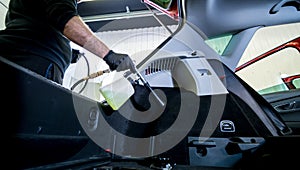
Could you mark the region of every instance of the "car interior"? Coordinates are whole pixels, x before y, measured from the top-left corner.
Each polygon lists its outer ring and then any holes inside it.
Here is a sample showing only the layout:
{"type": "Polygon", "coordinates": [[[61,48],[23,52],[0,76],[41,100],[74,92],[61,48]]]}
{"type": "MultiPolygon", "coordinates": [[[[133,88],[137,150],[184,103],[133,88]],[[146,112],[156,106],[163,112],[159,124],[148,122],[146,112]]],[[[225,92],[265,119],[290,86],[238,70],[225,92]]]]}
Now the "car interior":
{"type": "MultiPolygon", "coordinates": [[[[293,168],[298,166],[297,155],[300,150],[300,66],[300,1],[295,0],[149,0],[82,0],[78,5],[79,14],[90,28],[113,48],[130,54],[136,62],[138,73],[122,73],[122,79],[128,80],[134,91],[117,109],[112,108],[109,100],[103,94],[101,85],[90,80],[86,81],[89,86],[82,85],[78,88],[91,88],[82,93],[70,88],[76,80],[71,80],[77,71],[86,69],[86,58],[82,57],[71,65],[77,69],[66,76],[66,84],[60,85],[47,79],[0,56],[0,67],[2,80],[1,87],[7,92],[2,94],[3,119],[6,124],[1,124],[4,134],[4,163],[13,169],[144,169],[230,169],[293,168]],[[96,98],[86,94],[92,91],[96,98]]],[[[101,66],[101,61],[93,59],[93,55],[74,45],[89,58],[89,64],[94,60],[101,66]]],[[[121,87],[117,80],[107,86],[112,91],[121,87]]],[[[77,80],[84,76],[84,71],[77,74],[77,80]]],[[[91,68],[90,72],[99,70],[98,65],[91,68]]],[[[118,91],[126,92],[125,88],[118,91]]]]}

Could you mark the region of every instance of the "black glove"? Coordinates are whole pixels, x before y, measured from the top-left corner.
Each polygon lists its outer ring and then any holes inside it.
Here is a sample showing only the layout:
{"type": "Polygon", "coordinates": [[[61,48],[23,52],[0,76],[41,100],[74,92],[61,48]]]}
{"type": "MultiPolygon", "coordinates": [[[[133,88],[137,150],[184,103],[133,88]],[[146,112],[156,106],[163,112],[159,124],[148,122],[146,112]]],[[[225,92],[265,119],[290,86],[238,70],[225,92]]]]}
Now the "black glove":
{"type": "Polygon", "coordinates": [[[126,54],[115,53],[114,51],[110,50],[109,52],[103,59],[108,65],[111,71],[115,71],[114,70],[118,71],[122,71],[127,69],[131,69],[129,70],[133,73],[137,72],[136,71],[135,66],[133,62],[130,57],[126,54]]]}

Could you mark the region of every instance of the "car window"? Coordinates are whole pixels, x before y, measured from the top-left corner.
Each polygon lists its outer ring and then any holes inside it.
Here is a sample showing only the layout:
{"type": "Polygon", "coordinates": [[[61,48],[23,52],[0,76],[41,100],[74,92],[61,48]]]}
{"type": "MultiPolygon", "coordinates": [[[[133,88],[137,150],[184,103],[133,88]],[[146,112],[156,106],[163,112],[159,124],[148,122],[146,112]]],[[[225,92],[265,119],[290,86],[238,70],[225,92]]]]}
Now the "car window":
{"type": "Polygon", "coordinates": [[[236,69],[236,74],[239,76],[254,89],[261,94],[265,94],[299,88],[300,76],[300,32],[300,23],[296,23],[294,24],[289,24],[277,26],[264,27],[258,30],[253,37],[240,60],[236,69]]]}
{"type": "Polygon", "coordinates": [[[232,35],[226,35],[224,36],[223,36],[215,38],[205,40],[206,43],[220,55],[222,55],[224,51],[229,43],[232,37],[232,35]]]}
{"type": "Polygon", "coordinates": [[[8,7],[8,5],[9,1],[7,0],[3,1],[0,1],[0,29],[4,29],[5,27],[5,20],[6,14],[8,7]]]}

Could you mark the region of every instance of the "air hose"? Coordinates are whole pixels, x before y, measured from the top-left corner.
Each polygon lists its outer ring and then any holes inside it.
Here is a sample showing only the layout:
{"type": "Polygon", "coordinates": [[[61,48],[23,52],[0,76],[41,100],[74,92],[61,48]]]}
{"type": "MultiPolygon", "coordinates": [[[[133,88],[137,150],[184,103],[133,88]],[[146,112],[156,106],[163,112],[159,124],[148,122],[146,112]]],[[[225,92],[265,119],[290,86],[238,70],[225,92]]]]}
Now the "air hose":
{"type": "MultiPolygon", "coordinates": [[[[108,73],[111,71],[108,69],[104,70],[102,70],[91,74],[86,77],[83,78],[79,80],[72,85],[71,90],[75,90],[73,89],[78,86],[78,85],[84,81],[88,81],[87,80],[95,78],[100,76],[104,74],[104,73],[108,73]]],[[[81,89],[80,93],[82,91],[81,89]]]]}

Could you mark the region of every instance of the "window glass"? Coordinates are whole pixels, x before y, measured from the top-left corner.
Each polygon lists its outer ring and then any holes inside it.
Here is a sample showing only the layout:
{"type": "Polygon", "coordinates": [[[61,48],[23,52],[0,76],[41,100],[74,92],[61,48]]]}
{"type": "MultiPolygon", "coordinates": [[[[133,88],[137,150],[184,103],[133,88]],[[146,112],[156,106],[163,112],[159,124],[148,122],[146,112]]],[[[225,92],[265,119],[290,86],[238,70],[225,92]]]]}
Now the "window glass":
{"type": "Polygon", "coordinates": [[[299,88],[300,62],[300,36],[299,32],[300,28],[300,22],[295,24],[290,24],[278,26],[266,27],[258,30],[250,42],[241,59],[236,70],[236,74],[241,77],[244,81],[261,94],[265,94],[299,88]]]}
{"type": "Polygon", "coordinates": [[[232,35],[228,35],[224,36],[211,39],[206,40],[205,42],[212,48],[220,55],[222,55],[225,49],[229,43],[232,37],[232,35]]]}
{"type": "Polygon", "coordinates": [[[0,3],[0,30],[5,28],[5,20],[7,9],[8,6],[4,5],[6,4],[0,3]]]}
{"type": "Polygon", "coordinates": [[[172,4],[172,0],[149,0],[151,1],[163,8],[166,9],[170,8],[171,4],[172,4]]]}
{"type": "Polygon", "coordinates": [[[294,84],[296,88],[300,88],[300,78],[296,79],[293,81],[293,85],[294,84]]]}

